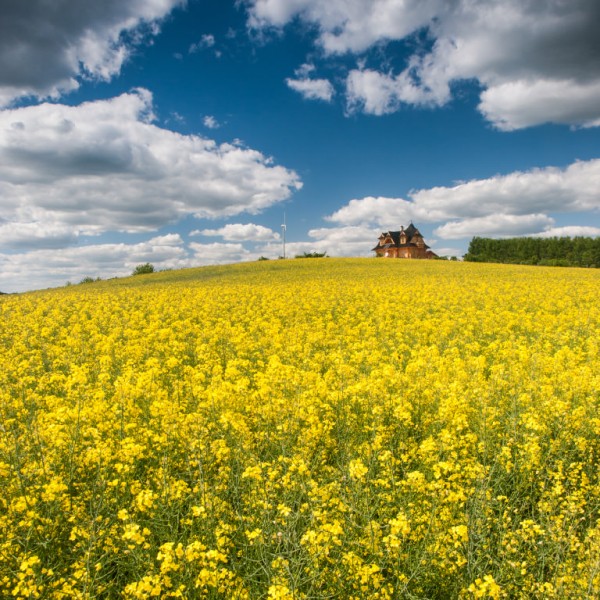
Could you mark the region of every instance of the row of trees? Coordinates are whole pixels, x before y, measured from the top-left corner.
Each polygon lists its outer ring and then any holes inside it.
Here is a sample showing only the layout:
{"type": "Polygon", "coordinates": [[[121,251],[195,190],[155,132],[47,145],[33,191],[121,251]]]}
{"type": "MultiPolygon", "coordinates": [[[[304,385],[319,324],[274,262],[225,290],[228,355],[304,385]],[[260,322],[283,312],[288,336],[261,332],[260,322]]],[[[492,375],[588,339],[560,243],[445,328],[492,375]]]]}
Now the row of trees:
{"type": "Polygon", "coordinates": [[[475,237],[470,242],[469,249],[463,260],[475,262],[490,262],[555,266],[600,267],[600,238],[580,237],[565,237],[537,238],[526,237],[503,239],[496,239],[475,237]]]}

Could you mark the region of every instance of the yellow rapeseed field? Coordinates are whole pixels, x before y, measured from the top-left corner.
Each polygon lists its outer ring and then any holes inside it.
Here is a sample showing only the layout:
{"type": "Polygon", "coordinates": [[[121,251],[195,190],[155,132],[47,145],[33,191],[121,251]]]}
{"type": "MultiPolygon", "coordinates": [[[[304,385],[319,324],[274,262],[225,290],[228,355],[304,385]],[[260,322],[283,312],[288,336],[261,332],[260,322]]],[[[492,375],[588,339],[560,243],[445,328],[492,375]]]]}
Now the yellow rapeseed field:
{"type": "Polygon", "coordinates": [[[304,259],[168,272],[0,298],[0,598],[341,598],[597,598],[600,594],[600,354],[600,272],[591,270],[375,259],[304,259]]]}

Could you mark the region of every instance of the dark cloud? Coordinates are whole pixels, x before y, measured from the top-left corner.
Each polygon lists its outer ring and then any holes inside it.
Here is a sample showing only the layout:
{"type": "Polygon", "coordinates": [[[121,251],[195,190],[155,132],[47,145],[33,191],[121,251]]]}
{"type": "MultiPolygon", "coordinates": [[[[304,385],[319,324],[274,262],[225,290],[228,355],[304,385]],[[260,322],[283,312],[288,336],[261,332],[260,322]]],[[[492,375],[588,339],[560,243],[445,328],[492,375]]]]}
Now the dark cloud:
{"type": "Polygon", "coordinates": [[[135,37],[124,38],[125,34],[137,32],[146,26],[146,33],[154,33],[156,22],[166,16],[174,7],[184,4],[186,0],[99,0],[95,1],[69,0],[2,0],[0,30],[0,105],[22,96],[55,96],[78,85],[76,79],[83,76],[106,79],[118,73],[135,37]]]}

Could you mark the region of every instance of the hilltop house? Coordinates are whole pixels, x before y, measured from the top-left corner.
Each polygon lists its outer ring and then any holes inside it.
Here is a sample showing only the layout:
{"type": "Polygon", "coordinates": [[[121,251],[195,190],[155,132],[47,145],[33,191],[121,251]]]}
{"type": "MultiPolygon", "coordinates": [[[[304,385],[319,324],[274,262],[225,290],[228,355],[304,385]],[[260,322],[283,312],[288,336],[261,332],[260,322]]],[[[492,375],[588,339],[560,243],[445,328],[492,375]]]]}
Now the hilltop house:
{"type": "Polygon", "coordinates": [[[406,229],[402,226],[400,231],[390,231],[383,233],[379,236],[379,243],[372,250],[379,256],[394,258],[413,258],[424,259],[435,258],[438,256],[430,250],[428,245],[424,241],[423,237],[417,228],[411,223],[406,229]]]}

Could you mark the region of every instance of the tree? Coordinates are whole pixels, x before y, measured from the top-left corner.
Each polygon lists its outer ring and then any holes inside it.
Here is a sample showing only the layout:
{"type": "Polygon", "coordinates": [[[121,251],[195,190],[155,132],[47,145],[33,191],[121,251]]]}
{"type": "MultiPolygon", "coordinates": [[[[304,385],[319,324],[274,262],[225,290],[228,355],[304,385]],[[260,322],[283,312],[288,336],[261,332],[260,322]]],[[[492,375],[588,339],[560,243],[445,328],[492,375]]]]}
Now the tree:
{"type": "Polygon", "coordinates": [[[319,253],[315,251],[310,253],[308,252],[304,252],[304,253],[300,255],[296,255],[295,258],[318,258],[327,257],[327,252],[319,253]]]}
{"type": "Polygon", "coordinates": [[[495,239],[474,237],[470,243],[468,251],[464,258],[468,261],[479,262],[489,262],[512,263],[549,266],[567,266],[598,267],[600,263],[600,238],[578,237],[566,237],[534,238],[525,237],[502,239],[495,239]]]}
{"type": "Polygon", "coordinates": [[[149,263],[147,263],[143,264],[137,265],[132,273],[132,275],[137,275],[153,273],[155,270],[153,265],[149,263]]]}

